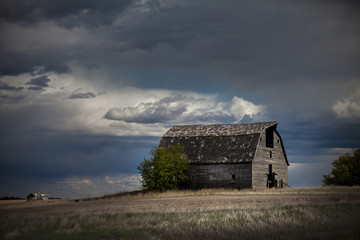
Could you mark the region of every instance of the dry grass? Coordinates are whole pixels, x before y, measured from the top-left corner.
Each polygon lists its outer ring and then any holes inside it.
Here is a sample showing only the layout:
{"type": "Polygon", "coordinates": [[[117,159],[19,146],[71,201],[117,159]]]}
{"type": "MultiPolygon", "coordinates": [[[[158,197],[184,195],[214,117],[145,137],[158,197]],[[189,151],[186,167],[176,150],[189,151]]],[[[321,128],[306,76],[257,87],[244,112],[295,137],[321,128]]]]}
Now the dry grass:
{"type": "MultiPolygon", "coordinates": [[[[134,194],[122,194],[122,193],[110,195],[106,195],[101,198],[94,198],[97,199],[102,199],[118,197],[133,198],[161,197],[173,197],[196,196],[221,195],[235,195],[239,196],[250,195],[289,195],[304,194],[308,195],[339,194],[353,194],[360,193],[360,187],[355,186],[353,187],[319,187],[297,188],[288,188],[276,189],[274,188],[270,189],[266,188],[254,189],[245,189],[237,190],[239,189],[220,188],[212,189],[190,190],[178,190],[163,192],[148,192],[144,193],[139,191],[134,194]]],[[[92,200],[92,198],[89,198],[85,200],[92,200]]]]}
{"type": "Polygon", "coordinates": [[[264,190],[247,190],[209,189],[198,191],[174,191],[163,193],[151,193],[120,197],[116,198],[109,196],[103,199],[89,201],[59,200],[52,200],[45,202],[0,202],[0,239],[190,239],[323,239],[360,239],[360,187],[350,188],[316,188],[264,190]]]}

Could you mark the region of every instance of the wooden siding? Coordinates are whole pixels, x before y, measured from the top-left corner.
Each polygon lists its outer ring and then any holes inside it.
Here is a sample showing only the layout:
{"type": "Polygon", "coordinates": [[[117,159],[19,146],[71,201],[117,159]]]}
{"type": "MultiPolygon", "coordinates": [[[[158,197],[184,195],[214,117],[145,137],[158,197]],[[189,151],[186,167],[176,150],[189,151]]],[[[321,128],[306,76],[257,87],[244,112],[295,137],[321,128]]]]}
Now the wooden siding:
{"type": "Polygon", "coordinates": [[[278,182],[281,180],[287,184],[288,184],[288,166],[283,148],[283,146],[281,142],[281,138],[277,132],[274,127],[273,148],[269,147],[266,147],[266,130],[261,133],[258,145],[252,165],[252,188],[265,188],[267,181],[267,175],[269,171],[269,164],[272,164],[272,168],[277,174],[276,178],[278,182]],[[271,150],[271,156],[269,155],[271,150]]]}
{"type": "Polygon", "coordinates": [[[188,174],[191,180],[191,184],[190,187],[194,189],[207,188],[216,188],[220,187],[229,188],[251,188],[251,163],[238,163],[236,164],[209,164],[203,165],[201,164],[191,165],[189,169],[188,174]]]}

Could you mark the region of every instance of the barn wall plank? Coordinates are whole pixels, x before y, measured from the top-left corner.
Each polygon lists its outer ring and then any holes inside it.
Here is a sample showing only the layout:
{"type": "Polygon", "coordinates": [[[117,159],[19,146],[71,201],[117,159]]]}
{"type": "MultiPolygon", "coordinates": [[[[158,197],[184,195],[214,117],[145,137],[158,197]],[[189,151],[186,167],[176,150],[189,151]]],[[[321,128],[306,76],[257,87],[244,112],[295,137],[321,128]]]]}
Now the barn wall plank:
{"type": "Polygon", "coordinates": [[[236,188],[251,188],[251,163],[246,163],[242,164],[219,164],[197,165],[191,165],[188,174],[191,180],[191,187],[196,189],[201,188],[216,188],[220,187],[229,188],[227,187],[236,188]]]}

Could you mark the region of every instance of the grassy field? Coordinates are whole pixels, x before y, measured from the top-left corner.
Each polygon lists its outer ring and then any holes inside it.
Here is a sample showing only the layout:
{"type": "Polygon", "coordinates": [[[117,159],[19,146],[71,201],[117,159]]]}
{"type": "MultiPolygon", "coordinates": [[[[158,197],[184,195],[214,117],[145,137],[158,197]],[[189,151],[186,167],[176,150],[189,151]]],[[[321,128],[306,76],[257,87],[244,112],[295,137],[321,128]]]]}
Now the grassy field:
{"type": "Polygon", "coordinates": [[[334,239],[360,239],[360,187],[345,187],[333,188],[322,188],[243,190],[212,189],[197,191],[176,191],[172,192],[125,195],[109,195],[102,198],[59,200],[51,200],[43,202],[7,201],[0,201],[0,239],[7,239],[181,239],[334,239]]]}

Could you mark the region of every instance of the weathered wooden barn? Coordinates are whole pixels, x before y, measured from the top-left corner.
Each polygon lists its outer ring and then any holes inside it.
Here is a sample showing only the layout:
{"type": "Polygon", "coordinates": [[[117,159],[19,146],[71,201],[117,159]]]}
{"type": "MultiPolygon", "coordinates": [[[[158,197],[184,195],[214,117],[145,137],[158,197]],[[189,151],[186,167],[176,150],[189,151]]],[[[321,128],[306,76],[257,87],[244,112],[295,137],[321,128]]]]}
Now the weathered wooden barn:
{"type": "Polygon", "coordinates": [[[277,130],[277,122],[263,122],[261,123],[239,124],[211,125],[190,125],[174,126],[167,131],[160,140],[159,147],[164,147],[172,145],[182,145],[190,163],[188,174],[191,181],[190,188],[230,187],[235,188],[251,188],[282,187],[288,184],[288,167],[289,165],[281,137],[277,130]]]}

